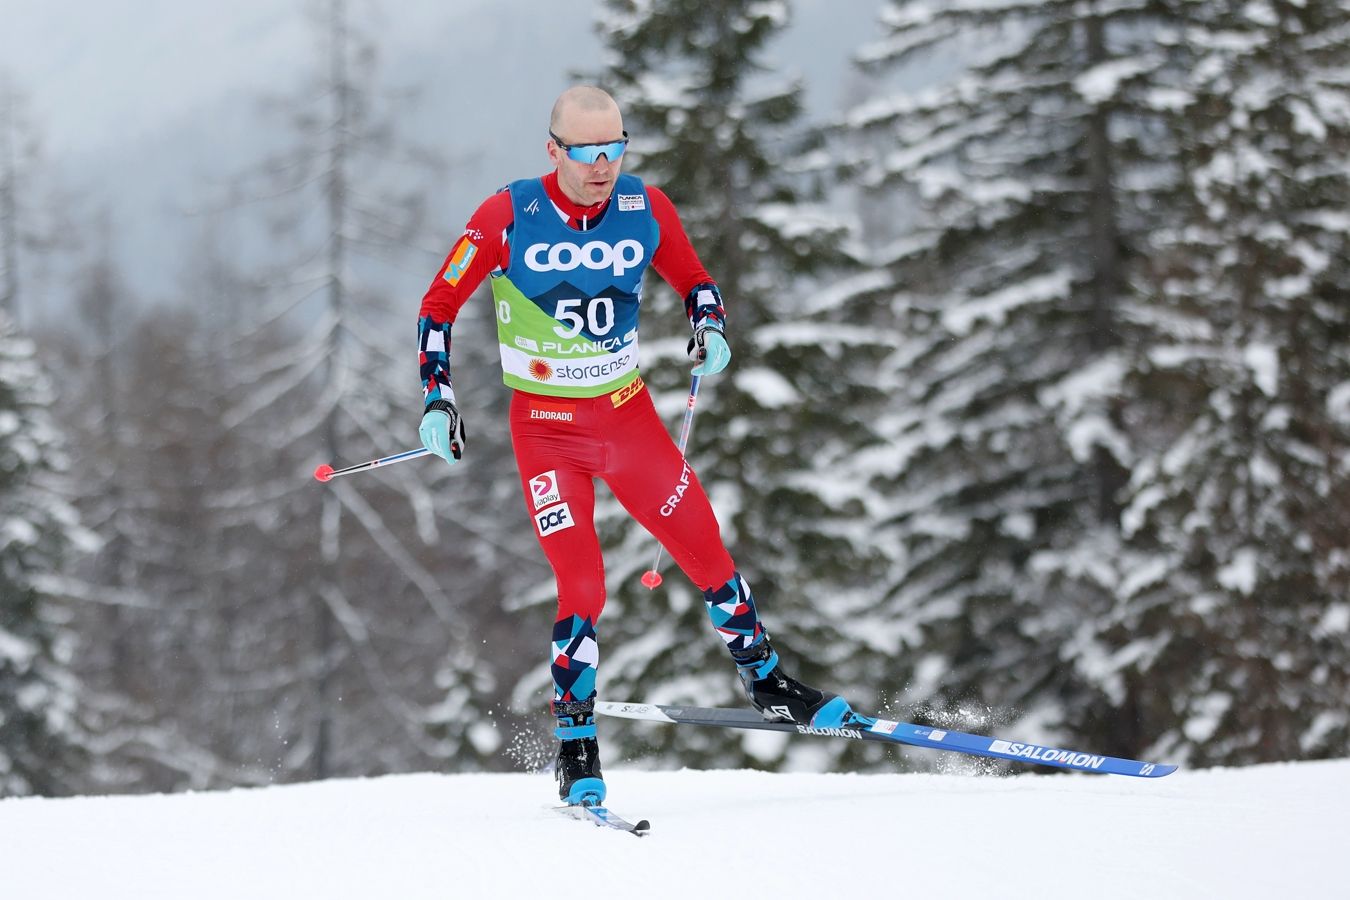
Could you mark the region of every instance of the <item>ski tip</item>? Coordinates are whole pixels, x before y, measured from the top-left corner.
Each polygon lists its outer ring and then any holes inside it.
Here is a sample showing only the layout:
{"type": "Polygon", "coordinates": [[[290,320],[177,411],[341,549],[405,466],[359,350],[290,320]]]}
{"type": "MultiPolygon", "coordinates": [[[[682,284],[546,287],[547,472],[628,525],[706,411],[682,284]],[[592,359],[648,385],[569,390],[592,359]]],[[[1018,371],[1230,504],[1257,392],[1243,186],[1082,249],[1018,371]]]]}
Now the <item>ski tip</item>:
{"type": "Polygon", "coordinates": [[[332,466],[327,464],[322,464],[315,469],[314,474],[315,479],[321,482],[327,482],[332,478],[334,470],[332,466]]]}

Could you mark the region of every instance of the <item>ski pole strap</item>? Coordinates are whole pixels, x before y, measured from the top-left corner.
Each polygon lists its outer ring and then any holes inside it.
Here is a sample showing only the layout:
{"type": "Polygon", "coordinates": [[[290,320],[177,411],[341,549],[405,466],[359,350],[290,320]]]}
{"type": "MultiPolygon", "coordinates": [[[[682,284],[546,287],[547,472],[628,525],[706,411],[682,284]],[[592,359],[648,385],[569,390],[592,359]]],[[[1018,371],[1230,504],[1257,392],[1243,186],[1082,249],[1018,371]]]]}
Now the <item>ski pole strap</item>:
{"type": "Polygon", "coordinates": [[[574,726],[558,726],[555,730],[555,736],[562,740],[569,740],[587,738],[593,738],[597,736],[597,726],[593,723],[588,725],[574,726]]]}

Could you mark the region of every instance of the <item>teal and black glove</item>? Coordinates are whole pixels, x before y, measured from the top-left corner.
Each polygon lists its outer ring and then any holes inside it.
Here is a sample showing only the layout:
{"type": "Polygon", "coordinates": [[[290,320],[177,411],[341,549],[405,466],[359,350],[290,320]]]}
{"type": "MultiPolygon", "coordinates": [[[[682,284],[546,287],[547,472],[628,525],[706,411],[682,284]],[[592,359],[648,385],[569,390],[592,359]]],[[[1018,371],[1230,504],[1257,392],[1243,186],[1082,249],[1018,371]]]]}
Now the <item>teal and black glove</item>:
{"type": "Polygon", "coordinates": [[[717,374],[726,368],[731,358],[731,352],[721,330],[713,325],[703,325],[696,329],[688,345],[688,354],[692,360],[702,364],[692,369],[692,374],[700,376],[717,374]]]}
{"type": "Polygon", "coordinates": [[[425,448],[452,465],[462,457],[466,444],[466,434],[462,419],[456,407],[452,402],[442,399],[438,399],[427,405],[419,429],[419,435],[425,448]]]}

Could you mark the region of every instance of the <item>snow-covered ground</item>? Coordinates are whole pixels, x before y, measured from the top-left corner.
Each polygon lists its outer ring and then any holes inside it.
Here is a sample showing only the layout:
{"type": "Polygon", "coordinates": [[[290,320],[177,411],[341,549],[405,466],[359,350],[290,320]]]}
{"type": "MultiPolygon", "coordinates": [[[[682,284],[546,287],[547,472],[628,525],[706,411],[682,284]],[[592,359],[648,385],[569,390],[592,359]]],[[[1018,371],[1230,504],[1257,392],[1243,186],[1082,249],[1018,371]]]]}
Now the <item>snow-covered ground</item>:
{"type": "Polygon", "coordinates": [[[1131,898],[1350,897],[1345,858],[1350,846],[1350,764],[1349,760],[1189,772],[1154,781],[1110,776],[1028,774],[1005,778],[944,775],[778,775],[746,771],[608,772],[611,806],[619,813],[652,819],[651,835],[641,839],[558,816],[549,809],[553,785],[546,775],[412,775],[183,796],[0,800],[0,896],[7,900],[207,900],[542,897],[815,898],[859,894],[920,898],[1131,898]]]}

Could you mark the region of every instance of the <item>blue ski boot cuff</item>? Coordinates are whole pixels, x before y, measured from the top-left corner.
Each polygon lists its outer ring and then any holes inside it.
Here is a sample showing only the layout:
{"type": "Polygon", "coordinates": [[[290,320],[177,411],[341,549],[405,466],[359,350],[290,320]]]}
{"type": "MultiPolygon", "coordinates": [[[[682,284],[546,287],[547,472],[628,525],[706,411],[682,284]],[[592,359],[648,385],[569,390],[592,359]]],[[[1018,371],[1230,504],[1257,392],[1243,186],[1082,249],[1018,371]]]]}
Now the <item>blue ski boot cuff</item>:
{"type": "Polygon", "coordinates": [[[570,740],[597,737],[597,730],[594,717],[595,694],[593,693],[584,700],[561,700],[555,699],[551,701],[551,710],[558,721],[554,735],[562,740],[570,740]]]}
{"type": "Polygon", "coordinates": [[[732,650],[731,654],[742,676],[747,676],[754,681],[764,680],[779,663],[779,656],[769,643],[767,635],[763,635],[752,646],[743,650],[732,650]]]}
{"type": "Polygon", "coordinates": [[[743,671],[749,673],[753,679],[757,681],[768,677],[773,670],[779,663],[779,658],[777,652],[772,650],[766,659],[744,663],[737,662],[738,667],[743,671]]]}
{"type": "Polygon", "coordinates": [[[569,740],[583,738],[593,738],[597,736],[597,727],[593,721],[592,723],[586,725],[572,726],[566,726],[560,725],[556,727],[554,732],[556,737],[563,740],[569,740]]]}

